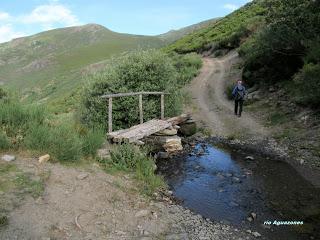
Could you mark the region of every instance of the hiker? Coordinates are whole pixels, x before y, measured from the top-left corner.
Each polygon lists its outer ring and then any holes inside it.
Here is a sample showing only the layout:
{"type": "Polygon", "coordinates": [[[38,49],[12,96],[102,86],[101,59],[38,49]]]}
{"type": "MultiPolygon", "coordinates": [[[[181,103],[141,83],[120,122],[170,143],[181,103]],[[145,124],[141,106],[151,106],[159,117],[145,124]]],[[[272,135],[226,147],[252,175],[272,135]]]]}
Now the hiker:
{"type": "Polygon", "coordinates": [[[232,92],[232,96],[234,97],[235,103],[234,113],[239,117],[241,117],[241,113],[242,113],[244,99],[246,94],[246,90],[244,86],[242,85],[242,81],[238,79],[237,84],[234,88],[232,92]]]}

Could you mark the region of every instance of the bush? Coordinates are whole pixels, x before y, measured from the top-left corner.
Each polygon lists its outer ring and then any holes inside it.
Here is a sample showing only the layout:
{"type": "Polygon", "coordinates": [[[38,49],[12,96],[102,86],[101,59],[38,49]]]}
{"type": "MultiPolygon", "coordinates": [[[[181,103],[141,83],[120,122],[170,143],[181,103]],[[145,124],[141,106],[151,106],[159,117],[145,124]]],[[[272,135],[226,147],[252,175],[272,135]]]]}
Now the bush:
{"type": "Polygon", "coordinates": [[[31,124],[41,124],[44,122],[46,114],[44,108],[34,105],[24,105],[20,103],[13,100],[9,100],[7,101],[0,101],[0,122],[1,128],[5,135],[9,138],[11,143],[12,143],[11,147],[17,148],[22,145],[23,141],[26,131],[30,128],[31,124]]]}
{"type": "MultiPolygon", "coordinates": [[[[110,93],[148,91],[163,91],[169,93],[165,98],[166,112],[166,116],[172,116],[181,112],[182,105],[180,92],[177,83],[177,72],[173,65],[172,60],[163,53],[153,50],[142,51],[131,53],[125,56],[115,60],[105,70],[95,74],[90,77],[94,83],[86,89],[81,112],[83,122],[90,126],[106,124],[107,120],[106,101],[100,98],[102,94],[110,93]]],[[[132,97],[116,98],[113,102],[113,120],[115,129],[125,128],[133,125],[139,122],[138,107],[138,97],[132,97]]],[[[144,118],[146,121],[154,118],[159,118],[160,108],[160,96],[144,96],[143,106],[144,110],[144,118]]]]}
{"type": "Polygon", "coordinates": [[[139,150],[139,149],[132,145],[128,144],[124,144],[120,145],[114,150],[110,152],[110,159],[113,166],[120,170],[131,170],[135,169],[139,160],[140,159],[145,157],[139,150]]]}
{"type": "Polygon", "coordinates": [[[97,127],[96,128],[90,129],[88,131],[85,135],[81,136],[82,140],[82,153],[86,156],[92,156],[92,157],[96,156],[97,149],[100,147],[101,147],[105,140],[105,131],[103,128],[97,127]]]}
{"type": "Polygon", "coordinates": [[[295,88],[290,90],[295,101],[306,105],[319,106],[319,80],[317,80],[317,74],[319,74],[318,66],[320,63],[319,37],[320,33],[319,27],[320,15],[319,16],[320,6],[319,1],[299,0],[292,1],[280,0],[270,0],[263,3],[267,9],[266,22],[266,26],[258,31],[251,39],[241,46],[239,53],[245,60],[243,75],[243,79],[250,85],[259,84],[269,85],[274,83],[291,81],[290,87],[295,88]]]}
{"type": "Polygon", "coordinates": [[[59,123],[55,124],[49,121],[45,116],[50,116],[43,107],[35,105],[25,105],[11,99],[7,101],[0,101],[0,122],[1,126],[0,133],[0,149],[7,149],[11,147],[19,148],[20,147],[26,147],[32,150],[38,151],[42,153],[49,153],[54,158],[61,161],[73,161],[77,160],[83,156],[95,155],[96,151],[102,144],[104,140],[104,129],[97,127],[88,129],[84,127],[85,131],[83,132],[75,127],[72,121],[69,120],[64,123],[59,123]]]}
{"type": "Polygon", "coordinates": [[[7,93],[1,88],[0,89],[0,100],[5,99],[7,97],[7,93]]]}
{"type": "Polygon", "coordinates": [[[110,152],[110,159],[100,159],[100,163],[104,165],[105,169],[108,170],[114,168],[118,170],[127,171],[135,173],[136,178],[141,182],[142,186],[143,192],[149,195],[153,193],[157,188],[164,186],[164,182],[162,177],[158,176],[154,173],[156,168],[155,164],[152,158],[148,157],[147,151],[139,148],[139,147],[129,144],[124,144],[117,146],[118,147],[110,152]]]}
{"type": "Polygon", "coordinates": [[[44,107],[33,105],[24,105],[19,103],[12,100],[7,102],[0,102],[0,120],[1,126],[5,127],[12,130],[9,134],[11,133],[14,134],[18,132],[24,133],[29,127],[29,123],[36,124],[41,124],[44,122],[46,114],[44,107]]]}
{"type": "Polygon", "coordinates": [[[306,105],[310,105],[312,107],[319,107],[320,101],[320,78],[319,80],[320,72],[320,64],[316,64],[310,63],[308,65],[307,63],[299,73],[295,75],[294,80],[296,87],[294,88],[294,92],[295,100],[299,103],[306,105]]]}
{"type": "Polygon", "coordinates": [[[63,161],[73,161],[78,160],[81,156],[82,143],[80,138],[77,132],[70,126],[66,125],[51,127],[47,125],[34,125],[27,132],[25,140],[25,144],[29,149],[36,150],[52,155],[56,159],[63,161]]]}
{"type": "Polygon", "coordinates": [[[223,48],[229,49],[234,47],[238,47],[242,40],[247,37],[250,33],[263,24],[266,11],[261,1],[253,1],[233,12],[227,16],[208,26],[200,29],[192,33],[187,35],[166,47],[165,50],[169,52],[176,52],[181,54],[186,53],[195,52],[199,53],[210,50],[215,50],[223,48]]]}
{"type": "Polygon", "coordinates": [[[202,66],[202,61],[201,57],[197,54],[193,53],[182,55],[172,53],[170,56],[178,73],[177,82],[179,86],[183,86],[191,81],[194,77],[198,75],[199,70],[202,66]]]}
{"type": "Polygon", "coordinates": [[[5,134],[0,132],[0,150],[4,150],[9,149],[11,144],[10,143],[9,139],[5,134]]]}

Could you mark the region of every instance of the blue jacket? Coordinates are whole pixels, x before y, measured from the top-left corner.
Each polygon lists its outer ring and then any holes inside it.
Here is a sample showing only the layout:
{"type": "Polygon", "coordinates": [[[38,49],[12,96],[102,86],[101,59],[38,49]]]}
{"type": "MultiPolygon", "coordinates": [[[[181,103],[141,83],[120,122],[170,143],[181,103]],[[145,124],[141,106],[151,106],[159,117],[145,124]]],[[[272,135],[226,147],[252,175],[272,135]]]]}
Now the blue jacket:
{"type": "Polygon", "coordinates": [[[232,96],[235,97],[237,96],[238,91],[242,91],[241,92],[243,91],[243,96],[242,100],[246,94],[246,90],[244,86],[243,85],[239,85],[237,84],[234,88],[232,92],[232,96]]]}

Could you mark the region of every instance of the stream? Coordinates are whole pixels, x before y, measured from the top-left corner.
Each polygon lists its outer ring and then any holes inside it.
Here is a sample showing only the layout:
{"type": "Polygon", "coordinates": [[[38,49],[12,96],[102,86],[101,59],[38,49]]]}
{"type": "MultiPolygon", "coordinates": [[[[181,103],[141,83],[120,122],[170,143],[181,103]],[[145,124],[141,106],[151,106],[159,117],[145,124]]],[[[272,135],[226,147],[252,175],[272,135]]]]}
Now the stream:
{"type": "Polygon", "coordinates": [[[312,185],[303,178],[287,163],[271,157],[246,152],[240,149],[233,149],[229,147],[219,147],[206,143],[199,143],[192,146],[191,150],[166,160],[157,161],[158,171],[165,179],[173,193],[174,197],[179,200],[183,206],[211,220],[234,225],[250,231],[256,231],[269,239],[320,239],[320,190],[312,185]],[[275,221],[297,221],[301,224],[291,225],[277,225],[275,221]]]}

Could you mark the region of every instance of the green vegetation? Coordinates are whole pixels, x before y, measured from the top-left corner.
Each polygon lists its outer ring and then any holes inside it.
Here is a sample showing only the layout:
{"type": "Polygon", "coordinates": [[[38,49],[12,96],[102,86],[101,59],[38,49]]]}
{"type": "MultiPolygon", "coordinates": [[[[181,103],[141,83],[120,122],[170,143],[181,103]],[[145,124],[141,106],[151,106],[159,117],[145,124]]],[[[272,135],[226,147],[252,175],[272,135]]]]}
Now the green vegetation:
{"type": "Polygon", "coordinates": [[[16,165],[9,163],[2,163],[1,161],[0,166],[0,221],[0,227],[7,225],[9,220],[7,216],[9,211],[18,205],[21,199],[25,198],[26,196],[30,196],[36,199],[42,195],[44,191],[44,182],[46,179],[44,175],[34,176],[29,173],[21,171],[16,165]]]}
{"type": "Polygon", "coordinates": [[[10,143],[9,139],[4,133],[0,132],[0,150],[2,150],[9,149],[10,147],[10,143]]]}
{"type": "Polygon", "coordinates": [[[63,124],[53,122],[51,115],[47,113],[43,107],[35,105],[27,105],[19,103],[13,99],[8,101],[0,101],[0,122],[1,126],[0,133],[0,149],[7,149],[11,148],[16,150],[25,148],[36,151],[43,154],[48,153],[55,159],[62,161],[75,161],[84,156],[94,156],[97,148],[101,146],[104,140],[104,130],[100,128],[89,128],[82,126],[77,128],[73,119],[63,124]]]}
{"type": "Polygon", "coordinates": [[[128,144],[119,145],[115,150],[110,152],[110,158],[106,159],[99,159],[100,164],[101,164],[107,172],[113,169],[126,172],[134,173],[136,178],[140,182],[143,193],[150,195],[157,189],[164,186],[164,182],[162,178],[154,173],[156,168],[155,164],[152,158],[148,156],[148,152],[146,149],[142,149],[136,146],[128,144]]]}
{"type": "Polygon", "coordinates": [[[274,126],[277,125],[285,123],[288,121],[288,117],[282,112],[279,112],[275,111],[271,113],[269,117],[269,124],[274,126]]]}
{"type": "Polygon", "coordinates": [[[14,181],[15,186],[19,189],[23,190],[25,192],[23,193],[29,194],[34,198],[38,198],[43,193],[44,189],[44,185],[42,181],[34,180],[32,180],[30,176],[29,176],[25,173],[18,173],[15,178],[14,181]]]}
{"type": "Polygon", "coordinates": [[[49,103],[54,110],[59,112],[68,111],[73,107],[73,103],[77,101],[78,93],[84,81],[84,76],[89,73],[106,65],[106,60],[112,57],[135,49],[156,48],[160,47],[164,45],[164,41],[156,37],[143,36],[115,33],[99,25],[91,24],[82,26],[51,30],[27,37],[17,39],[7,43],[0,44],[0,54],[1,58],[0,73],[0,80],[6,88],[14,91],[18,91],[25,101],[31,102],[40,100],[44,103],[49,103]]]}
{"type": "MultiPolygon", "coordinates": [[[[105,100],[100,98],[103,94],[109,93],[148,91],[163,91],[170,94],[165,97],[166,112],[166,116],[171,116],[176,115],[181,112],[182,104],[182,97],[179,88],[192,79],[196,74],[201,65],[201,60],[198,56],[194,54],[183,56],[175,55],[171,58],[162,52],[154,50],[140,51],[134,52],[113,60],[111,64],[104,70],[94,74],[87,81],[93,83],[86,88],[84,96],[81,110],[82,121],[90,126],[99,125],[107,122],[107,117],[106,104],[105,100]]],[[[138,109],[138,97],[126,97],[124,98],[116,98],[113,102],[113,118],[115,129],[119,129],[134,125],[139,122],[138,109]]],[[[160,109],[160,100],[159,96],[146,96],[143,103],[144,113],[144,120],[148,120],[159,117],[160,109]]]]}
{"type": "Polygon", "coordinates": [[[0,89],[0,100],[6,98],[7,97],[7,93],[1,88],[0,89]]]}
{"type": "Polygon", "coordinates": [[[8,217],[4,215],[0,215],[0,227],[3,226],[7,225],[8,223],[8,217]]]}
{"type": "Polygon", "coordinates": [[[172,30],[166,33],[158,35],[159,38],[163,40],[167,43],[172,43],[175,41],[180,39],[186,35],[196,31],[197,30],[207,27],[213,24],[219,20],[221,18],[213,18],[215,19],[210,19],[199,23],[188,26],[177,30],[172,30]]]}
{"type": "Polygon", "coordinates": [[[174,53],[173,53],[169,55],[173,61],[173,64],[176,69],[178,73],[177,80],[178,85],[181,87],[188,83],[196,76],[197,76],[202,65],[202,61],[199,55],[192,53],[182,55],[174,53]]]}
{"type": "Polygon", "coordinates": [[[267,10],[266,25],[255,34],[252,39],[244,44],[240,50],[240,54],[245,60],[243,78],[251,85],[255,84],[268,85],[287,81],[288,91],[290,96],[299,103],[311,106],[318,108],[320,101],[320,92],[319,88],[320,84],[319,78],[320,66],[320,50],[319,52],[320,32],[319,26],[320,20],[320,5],[319,1],[300,0],[289,1],[281,0],[273,0],[264,2],[264,5],[267,10]]]}
{"type": "Polygon", "coordinates": [[[212,24],[209,26],[196,31],[180,39],[174,43],[166,47],[166,51],[172,52],[173,51],[178,53],[201,52],[208,50],[227,49],[232,49],[238,47],[242,41],[258,28],[264,21],[265,10],[260,1],[254,1],[248,4],[236,11],[212,24]]]}
{"type": "Polygon", "coordinates": [[[40,180],[36,180],[32,179],[32,176],[27,173],[23,172],[14,165],[12,164],[5,163],[1,163],[0,166],[0,191],[1,191],[5,193],[14,192],[18,193],[22,191],[23,191],[24,194],[29,194],[33,197],[36,198],[40,196],[43,192],[44,190],[43,180],[40,176],[40,180]]]}

